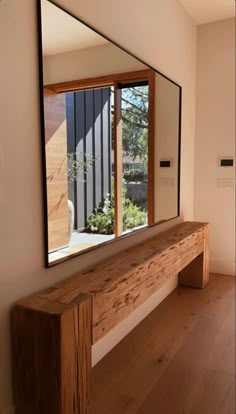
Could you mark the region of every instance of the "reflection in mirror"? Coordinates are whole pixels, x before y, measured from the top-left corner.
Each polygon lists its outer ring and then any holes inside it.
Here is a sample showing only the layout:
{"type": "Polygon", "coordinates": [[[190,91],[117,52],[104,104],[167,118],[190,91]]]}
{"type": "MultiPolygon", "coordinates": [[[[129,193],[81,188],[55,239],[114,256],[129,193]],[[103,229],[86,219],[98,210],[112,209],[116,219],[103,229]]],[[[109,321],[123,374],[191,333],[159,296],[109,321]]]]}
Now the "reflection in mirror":
{"type": "Polygon", "coordinates": [[[179,207],[178,193],[179,189],[179,169],[180,87],[118,47],[48,0],[38,0],[41,6],[41,45],[43,57],[43,131],[47,202],[47,264],[51,265],[121,236],[177,216],[179,207]]]}
{"type": "Polygon", "coordinates": [[[123,233],[124,233],[148,224],[148,193],[147,189],[148,181],[148,91],[148,81],[125,85],[120,88],[121,104],[122,134],[122,160],[123,164],[122,168],[123,174],[122,202],[123,210],[123,233]]]}

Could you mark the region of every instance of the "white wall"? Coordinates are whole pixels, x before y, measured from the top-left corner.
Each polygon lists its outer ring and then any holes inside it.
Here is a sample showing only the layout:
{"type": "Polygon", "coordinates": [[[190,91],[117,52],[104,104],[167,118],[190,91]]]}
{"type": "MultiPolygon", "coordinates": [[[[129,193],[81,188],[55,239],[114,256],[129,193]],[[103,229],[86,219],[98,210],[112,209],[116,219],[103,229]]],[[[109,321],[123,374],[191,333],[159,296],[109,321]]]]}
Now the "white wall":
{"type": "Polygon", "coordinates": [[[44,58],[44,83],[45,85],[59,82],[97,77],[110,74],[141,70],[148,68],[137,60],[111,43],[107,44],[97,46],[59,54],[46,56],[44,58]]]}
{"type": "MultiPolygon", "coordinates": [[[[1,127],[0,142],[1,161],[0,176],[0,259],[1,263],[0,270],[0,410],[11,406],[13,401],[11,381],[10,352],[10,309],[17,300],[40,289],[51,285],[57,281],[76,273],[94,263],[144,238],[139,235],[100,249],[99,254],[95,251],[49,269],[44,269],[41,162],[39,116],[36,15],[35,0],[5,0],[0,3],[0,33],[1,65],[0,88],[1,92],[0,123],[1,127]]],[[[127,1],[102,0],[98,1],[92,0],[57,0],[60,4],[77,14],[128,49],[170,77],[183,86],[182,171],[181,207],[182,219],[193,219],[194,130],[195,102],[196,28],[192,21],[177,0],[148,0],[144,3],[133,0],[129,0],[129,9],[132,13],[123,13],[127,8],[127,1]]],[[[160,226],[147,232],[145,238],[161,230],[166,226],[160,226]]],[[[175,220],[167,224],[173,225],[175,220]]]]}
{"type": "Polygon", "coordinates": [[[155,176],[154,180],[155,184],[155,222],[171,217],[175,217],[178,213],[178,206],[177,202],[178,198],[178,154],[179,132],[179,99],[180,91],[178,87],[167,80],[163,77],[156,75],[155,89],[155,157],[154,161],[155,169],[155,176]],[[160,168],[160,160],[162,159],[171,160],[171,168],[160,168]]]}
{"type": "Polygon", "coordinates": [[[235,189],[230,187],[220,188],[216,185],[219,179],[233,179],[232,185],[235,186],[235,168],[218,168],[218,157],[235,156],[235,19],[227,19],[217,22],[203,25],[198,27],[197,76],[196,144],[195,157],[195,207],[194,216],[196,220],[210,221],[210,271],[218,273],[235,274],[235,189]]]}

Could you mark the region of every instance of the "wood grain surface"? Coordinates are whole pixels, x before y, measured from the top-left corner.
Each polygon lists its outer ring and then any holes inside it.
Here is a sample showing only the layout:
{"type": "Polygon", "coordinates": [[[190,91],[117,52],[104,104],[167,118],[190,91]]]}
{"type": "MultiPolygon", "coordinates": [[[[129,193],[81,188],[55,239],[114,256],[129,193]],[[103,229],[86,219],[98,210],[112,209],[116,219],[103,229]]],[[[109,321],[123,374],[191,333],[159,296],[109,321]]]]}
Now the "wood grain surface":
{"type": "Polygon", "coordinates": [[[184,222],[142,243],[116,255],[99,264],[52,287],[22,300],[15,305],[13,312],[13,350],[16,397],[16,414],[45,414],[49,413],[60,414],[88,414],[90,409],[89,379],[91,372],[91,346],[131,313],[169,280],[185,269],[179,281],[193,287],[202,288],[207,285],[209,276],[208,227],[207,223],[184,222]]]}
{"type": "MultiPolygon", "coordinates": [[[[38,293],[20,302],[24,306],[34,308],[40,300],[41,308],[48,302],[55,300],[60,303],[65,304],[69,303],[81,293],[87,294],[92,297],[93,307],[93,344],[97,341],[119,322],[124,319],[159,288],[164,285],[167,280],[175,276],[202,253],[208,244],[206,228],[209,224],[193,222],[185,222],[179,224],[171,229],[160,234],[142,244],[133,247],[110,258],[93,268],[89,269],[58,284],[51,288],[38,293]]],[[[204,275],[205,262],[209,255],[205,253],[202,268],[198,267],[199,285],[205,286],[201,281],[203,277],[207,278],[207,270],[204,275]]],[[[194,282],[192,287],[197,287],[194,282]]],[[[188,285],[191,286],[191,280],[188,285]]]]}
{"type": "Polygon", "coordinates": [[[91,366],[91,298],[85,295],[80,295],[68,304],[63,304],[53,301],[47,303],[41,308],[38,301],[38,309],[31,309],[15,305],[13,312],[13,359],[16,414],[89,414],[89,409],[91,366]]]}
{"type": "Polygon", "coordinates": [[[235,414],[235,277],[211,274],[209,284],[202,290],[190,289],[180,286],[174,291],[103,359],[92,369],[92,412],[98,414],[235,414]]]}
{"type": "Polygon", "coordinates": [[[45,130],[45,150],[46,154],[47,194],[48,222],[48,241],[49,251],[68,245],[69,237],[68,214],[68,191],[67,168],[67,139],[66,112],[65,95],[56,93],[48,89],[44,88],[44,108],[45,130]]]}

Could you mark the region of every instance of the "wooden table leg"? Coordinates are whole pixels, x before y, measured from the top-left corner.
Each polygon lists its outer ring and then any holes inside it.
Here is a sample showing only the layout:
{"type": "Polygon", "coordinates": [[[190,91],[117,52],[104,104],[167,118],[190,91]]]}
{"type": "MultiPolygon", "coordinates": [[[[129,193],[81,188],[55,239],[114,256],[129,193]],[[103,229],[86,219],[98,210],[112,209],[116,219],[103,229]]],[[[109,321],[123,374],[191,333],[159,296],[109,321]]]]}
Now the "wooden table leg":
{"type": "Polygon", "coordinates": [[[56,302],[45,303],[42,308],[35,310],[16,305],[13,311],[13,348],[14,370],[13,374],[15,392],[16,414],[88,414],[90,410],[90,385],[91,363],[92,325],[91,297],[84,295],[79,295],[73,303],[67,304],[56,302]]]}
{"type": "Polygon", "coordinates": [[[188,265],[179,273],[179,285],[187,286],[194,288],[204,288],[208,284],[209,280],[209,226],[206,226],[204,230],[205,234],[204,235],[204,251],[198,256],[188,265]]]}

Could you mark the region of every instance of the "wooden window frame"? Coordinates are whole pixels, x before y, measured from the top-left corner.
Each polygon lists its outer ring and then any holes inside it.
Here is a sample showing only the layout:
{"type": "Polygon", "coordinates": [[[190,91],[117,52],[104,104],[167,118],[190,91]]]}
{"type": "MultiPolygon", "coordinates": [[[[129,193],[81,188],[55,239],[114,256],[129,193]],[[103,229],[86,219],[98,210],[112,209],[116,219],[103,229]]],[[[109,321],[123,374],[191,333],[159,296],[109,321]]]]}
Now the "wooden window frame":
{"type": "Polygon", "coordinates": [[[92,89],[113,86],[115,91],[115,96],[119,98],[114,100],[114,174],[115,178],[114,182],[115,204],[115,238],[119,237],[123,235],[122,216],[122,161],[121,157],[122,149],[122,141],[121,136],[122,134],[120,122],[121,118],[121,111],[119,95],[120,91],[117,84],[123,83],[121,84],[143,81],[147,81],[149,86],[148,101],[148,222],[148,226],[152,225],[155,221],[154,200],[154,160],[155,128],[155,71],[152,69],[145,69],[136,71],[112,74],[103,76],[51,84],[45,85],[44,89],[53,93],[62,93],[73,92],[86,89],[92,89]]]}

